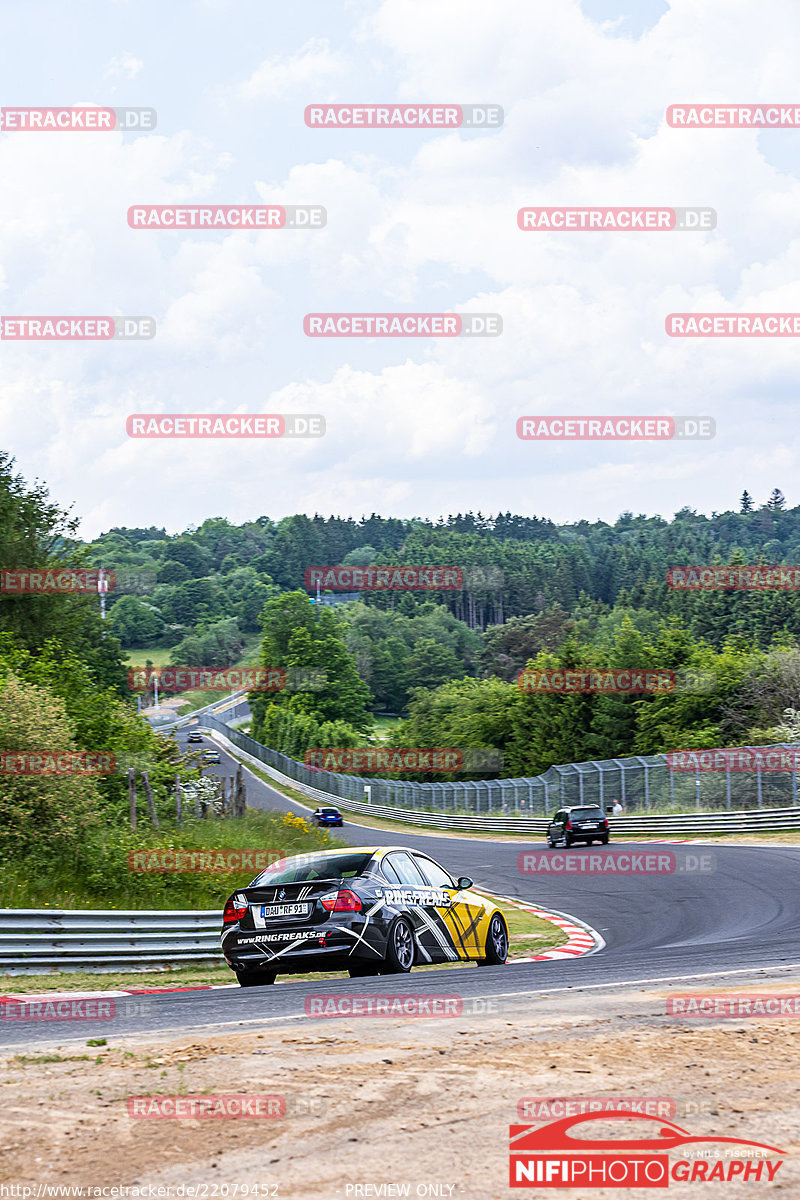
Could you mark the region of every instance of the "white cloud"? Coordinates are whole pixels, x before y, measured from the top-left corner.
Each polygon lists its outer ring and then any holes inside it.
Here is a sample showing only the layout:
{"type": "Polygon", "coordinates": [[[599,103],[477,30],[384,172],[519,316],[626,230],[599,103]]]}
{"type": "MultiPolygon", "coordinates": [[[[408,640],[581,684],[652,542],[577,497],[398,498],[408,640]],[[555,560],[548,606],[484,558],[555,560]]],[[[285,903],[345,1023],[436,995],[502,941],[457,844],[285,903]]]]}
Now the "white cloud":
{"type": "Polygon", "coordinates": [[[132,80],[136,78],[144,67],[143,61],[127,51],[110,59],[105,70],[106,77],[132,80]]]}
{"type": "MultiPolygon", "coordinates": [[[[800,438],[793,420],[796,344],[790,340],[669,340],[663,322],[669,311],[800,311],[799,180],[764,157],[769,140],[747,131],[680,131],[664,124],[666,104],[687,99],[771,100],[793,94],[800,14],[788,1],[672,0],[671,11],[637,41],[583,18],[576,0],[551,5],[469,0],[384,0],[367,18],[356,5],[347,56],[332,48],[336,19],[311,40],[298,34],[295,51],[267,58],[236,91],[238,100],[285,97],[298,124],[304,105],[334,89],[347,99],[368,99],[360,82],[369,73],[374,98],[501,103],[507,123],[494,133],[308,132],[288,170],[215,142],[199,119],[180,133],[125,139],[119,133],[0,138],[0,288],[4,313],[150,313],[160,324],[155,342],[124,346],[4,344],[0,370],[0,432],[27,474],[48,478],[60,500],[75,499],[89,533],[116,523],[185,525],[213,510],[242,521],[257,511],[383,511],[396,514],[515,508],[565,519],[635,510],[671,512],[686,503],[708,510],[733,504],[744,485],[760,499],[777,484],[794,504],[789,474],[800,460],[800,438]],[[129,442],[124,417],[133,411],[305,411],[325,414],[329,433],[316,443],[129,442]],[[711,414],[719,427],[715,442],[678,445],[535,445],[518,442],[514,421],[525,413],[711,414]],[[519,206],[563,203],[709,205],[718,212],[719,228],[711,234],[521,234],[515,223],[519,206]],[[131,231],[125,223],[129,204],[202,201],[324,204],[329,224],[317,232],[131,231]],[[501,312],[503,336],[446,341],[313,340],[301,336],[302,316],[309,311],[396,311],[501,312]]],[[[222,86],[217,79],[193,80],[188,59],[176,79],[188,111],[222,86]]],[[[250,45],[241,43],[234,77],[245,78],[250,45]]]]}
{"type": "Polygon", "coordinates": [[[263,98],[275,99],[294,89],[305,88],[314,93],[313,98],[320,99],[320,90],[326,91],[332,82],[345,74],[345,61],[341,56],[331,51],[328,41],[323,38],[311,38],[293,55],[271,57],[260,63],[248,78],[238,88],[239,98],[245,100],[255,100],[263,98]]]}

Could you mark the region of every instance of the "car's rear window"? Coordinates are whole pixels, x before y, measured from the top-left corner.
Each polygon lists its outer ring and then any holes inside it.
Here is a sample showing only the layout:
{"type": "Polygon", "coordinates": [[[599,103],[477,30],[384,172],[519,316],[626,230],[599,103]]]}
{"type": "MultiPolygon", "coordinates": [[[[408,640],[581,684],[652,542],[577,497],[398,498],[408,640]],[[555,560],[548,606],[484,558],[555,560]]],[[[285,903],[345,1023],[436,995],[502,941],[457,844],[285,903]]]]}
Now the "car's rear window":
{"type": "Polygon", "coordinates": [[[363,852],[344,852],[340,854],[308,854],[278,861],[264,871],[250,886],[270,885],[279,883],[310,882],[319,879],[348,879],[363,874],[373,854],[363,852]]]}
{"type": "Polygon", "coordinates": [[[591,820],[592,819],[602,819],[603,815],[599,807],[593,808],[577,808],[572,810],[570,815],[574,818],[591,820]]]}

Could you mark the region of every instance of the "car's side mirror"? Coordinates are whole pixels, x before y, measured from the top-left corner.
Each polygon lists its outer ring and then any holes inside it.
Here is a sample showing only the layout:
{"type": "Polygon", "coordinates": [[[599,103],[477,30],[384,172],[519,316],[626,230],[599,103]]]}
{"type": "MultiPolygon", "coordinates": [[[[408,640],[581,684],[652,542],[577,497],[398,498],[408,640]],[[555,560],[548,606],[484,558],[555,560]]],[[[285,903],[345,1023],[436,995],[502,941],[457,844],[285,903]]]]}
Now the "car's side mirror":
{"type": "Polygon", "coordinates": [[[459,890],[467,890],[473,886],[473,880],[468,877],[464,876],[459,878],[457,882],[457,886],[459,890]]]}

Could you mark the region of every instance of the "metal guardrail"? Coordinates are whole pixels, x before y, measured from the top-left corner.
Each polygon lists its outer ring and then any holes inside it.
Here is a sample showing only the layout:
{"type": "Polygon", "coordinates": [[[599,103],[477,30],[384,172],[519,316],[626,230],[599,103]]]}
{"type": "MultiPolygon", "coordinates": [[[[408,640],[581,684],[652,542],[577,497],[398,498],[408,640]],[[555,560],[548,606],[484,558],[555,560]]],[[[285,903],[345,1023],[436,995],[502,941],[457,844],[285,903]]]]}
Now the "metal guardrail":
{"type": "MultiPolygon", "coordinates": [[[[419,826],[460,831],[489,831],[544,836],[550,818],[497,813],[484,815],[457,813],[442,813],[403,808],[350,799],[304,783],[284,774],[258,756],[242,748],[241,742],[254,740],[234,730],[226,729],[225,733],[215,727],[212,731],[234,751],[239,758],[249,761],[277,782],[289,787],[321,805],[332,804],[346,811],[419,826]]],[[[800,806],[779,809],[734,811],[717,813],[630,815],[610,817],[612,836],[631,838],[644,834],[660,834],[664,836],[699,836],[711,834],[763,832],[800,829],[800,806]]],[[[208,722],[204,722],[204,728],[211,728],[208,722]]]]}
{"type": "MultiPolygon", "coordinates": [[[[17,975],[86,969],[105,971],[220,961],[220,910],[66,910],[0,909],[0,974],[17,975]]],[[[237,746],[227,733],[243,738],[236,730],[214,730],[218,738],[271,777],[321,804],[333,802],[346,811],[437,829],[515,833],[523,837],[543,838],[548,818],[508,814],[478,815],[429,812],[375,804],[343,798],[295,780],[237,746]]],[[[633,839],[642,834],[687,837],[711,834],[800,829],[800,806],[782,809],[693,814],[611,817],[612,838],[633,839]]]]}
{"type": "Polygon", "coordinates": [[[152,714],[149,719],[155,722],[154,727],[157,732],[164,732],[181,727],[192,722],[203,715],[215,713],[220,714],[237,705],[247,696],[247,690],[240,690],[220,700],[216,700],[207,705],[182,715],[178,715],[173,712],[162,720],[156,720],[152,714]]]}
{"type": "Polygon", "coordinates": [[[116,970],[215,961],[221,961],[220,943],[221,911],[88,910],[0,909],[0,973],[13,975],[84,969],[116,970]]]}
{"type": "Polygon", "coordinates": [[[564,806],[596,804],[606,809],[618,800],[626,814],[651,815],[670,809],[675,814],[694,810],[698,814],[800,807],[798,746],[762,746],[751,749],[755,767],[744,772],[731,766],[721,770],[671,768],[664,754],[552,766],[540,776],[426,783],[409,780],[359,776],[315,768],[266,747],[210,712],[202,723],[230,738],[239,749],[246,751],[292,780],[294,786],[307,785],[338,801],[362,801],[369,786],[371,803],[416,811],[438,811],[445,814],[513,814],[519,817],[545,817],[564,806]],[[767,766],[766,752],[785,750],[794,770],[767,766]]]}

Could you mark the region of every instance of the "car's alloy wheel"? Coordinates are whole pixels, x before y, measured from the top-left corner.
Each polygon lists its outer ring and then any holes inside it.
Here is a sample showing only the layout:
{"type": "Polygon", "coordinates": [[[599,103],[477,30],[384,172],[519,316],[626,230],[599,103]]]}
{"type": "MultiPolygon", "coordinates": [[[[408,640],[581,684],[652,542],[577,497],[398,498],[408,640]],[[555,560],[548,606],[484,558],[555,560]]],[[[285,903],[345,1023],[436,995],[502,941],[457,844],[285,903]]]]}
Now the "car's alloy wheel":
{"type": "Polygon", "coordinates": [[[508,955],[508,933],[505,921],[500,913],[495,912],[490,921],[486,944],[485,958],[479,962],[479,965],[500,965],[505,963],[508,955]]]}
{"type": "Polygon", "coordinates": [[[555,843],[549,834],[547,837],[547,844],[549,849],[555,849],[555,843]]]}
{"type": "Polygon", "coordinates": [[[395,922],[389,931],[384,969],[385,973],[408,973],[413,965],[415,954],[413,932],[406,918],[400,917],[395,922]]]}
{"type": "Polygon", "coordinates": [[[257,971],[236,971],[237,978],[240,986],[245,987],[261,986],[274,984],[277,972],[257,971]]]}

